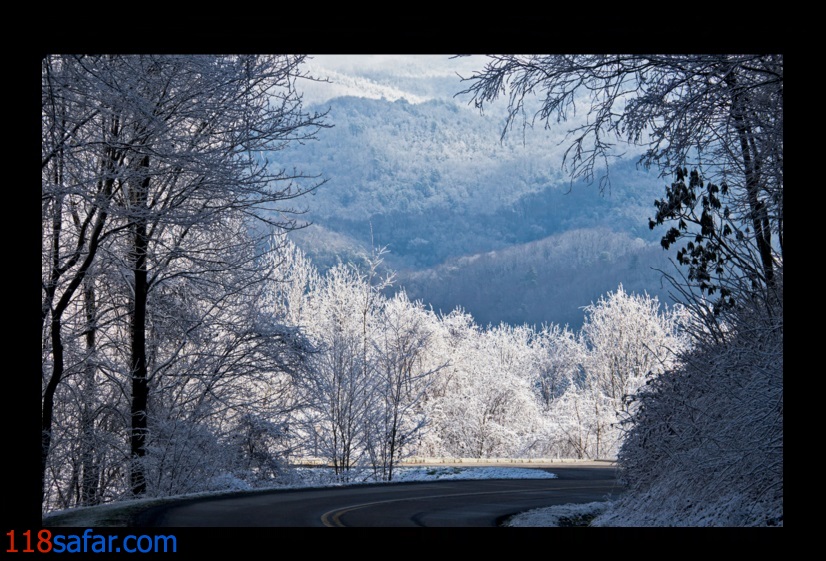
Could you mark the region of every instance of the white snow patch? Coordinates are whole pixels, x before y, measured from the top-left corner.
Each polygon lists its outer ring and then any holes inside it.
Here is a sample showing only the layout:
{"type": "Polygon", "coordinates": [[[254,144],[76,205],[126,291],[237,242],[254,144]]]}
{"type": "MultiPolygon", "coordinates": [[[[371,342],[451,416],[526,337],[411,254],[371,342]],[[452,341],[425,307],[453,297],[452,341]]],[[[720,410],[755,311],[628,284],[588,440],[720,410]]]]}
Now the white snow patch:
{"type": "Polygon", "coordinates": [[[560,520],[566,518],[589,517],[594,517],[605,511],[609,504],[608,502],[593,502],[582,504],[569,504],[561,505],[528,511],[511,517],[504,526],[511,527],[556,527],[560,526],[560,520]]]}

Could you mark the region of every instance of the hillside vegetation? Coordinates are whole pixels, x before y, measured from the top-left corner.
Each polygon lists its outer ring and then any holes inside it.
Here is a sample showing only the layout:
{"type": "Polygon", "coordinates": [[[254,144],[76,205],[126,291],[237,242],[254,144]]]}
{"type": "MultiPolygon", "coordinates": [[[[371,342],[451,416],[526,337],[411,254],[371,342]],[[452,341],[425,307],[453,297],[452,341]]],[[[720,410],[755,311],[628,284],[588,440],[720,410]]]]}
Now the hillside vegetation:
{"type": "Polygon", "coordinates": [[[526,131],[524,138],[499,139],[500,119],[484,118],[450,101],[433,101],[418,104],[342,96],[319,109],[328,109],[333,128],[323,131],[314,142],[290,147],[271,156],[276,164],[323,175],[328,181],[306,199],[308,228],[292,233],[292,239],[324,270],[341,261],[354,261],[377,246],[387,248],[386,265],[400,273],[396,286],[446,312],[459,305],[471,311],[480,322],[582,322],[580,308],[621,283],[669,299],[656,270],[668,265],[657,239],[647,226],[654,200],[663,190],[661,179],[637,169],[631,160],[618,161],[610,170],[611,187],[601,194],[597,186],[568,181],[560,168],[544,163],[559,158],[558,140],[543,131],[526,131]]]}

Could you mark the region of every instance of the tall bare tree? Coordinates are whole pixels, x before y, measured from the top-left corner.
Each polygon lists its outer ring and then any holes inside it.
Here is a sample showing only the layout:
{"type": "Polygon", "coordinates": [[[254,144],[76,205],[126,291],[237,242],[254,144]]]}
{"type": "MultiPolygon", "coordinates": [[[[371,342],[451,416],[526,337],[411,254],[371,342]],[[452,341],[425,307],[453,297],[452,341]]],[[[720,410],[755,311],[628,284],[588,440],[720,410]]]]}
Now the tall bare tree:
{"type": "Polygon", "coordinates": [[[296,81],[308,77],[300,70],[304,56],[56,56],[45,57],[42,70],[43,102],[43,298],[41,320],[45,335],[41,474],[44,480],[51,441],[54,394],[66,376],[63,352],[63,317],[102,250],[111,256],[108,261],[125,288],[121,293],[128,325],[125,347],[129,349],[124,371],[130,382],[131,491],[139,495],[147,489],[141,462],[146,454],[152,358],[147,337],[153,321],[153,293],[180,279],[189,279],[189,286],[227,283],[213,293],[215,306],[262,279],[249,238],[255,220],[267,237],[270,229],[290,229],[296,225],[291,200],[316,187],[318,181],[284,169],[271,169],[265,154],[310,138],[324,125],[323,115],[304,112],[296,81]],[[217,274],[222,270],[233,270],[233,275],[217,274]],[[224,235],[216,236],[210,229],[220,229],[224,235]]]}

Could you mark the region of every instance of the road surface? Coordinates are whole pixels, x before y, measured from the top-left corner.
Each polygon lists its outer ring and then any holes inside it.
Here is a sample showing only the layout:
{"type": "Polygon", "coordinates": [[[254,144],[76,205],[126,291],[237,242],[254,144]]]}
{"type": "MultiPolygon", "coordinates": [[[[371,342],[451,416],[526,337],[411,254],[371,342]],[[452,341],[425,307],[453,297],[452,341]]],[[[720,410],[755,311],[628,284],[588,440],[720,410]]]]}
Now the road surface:
{"type": "Polygon", "coordinates": [[[280,490],[228,497],[191,500],[145,511],[134,520],[135,526],[150,527],[398,527],[495,527],[506,517],[526,510],[559,504],[599,501],[622,491],[615,481],[614,467],[561,465],[543,469],[557,474],[558,479],[463,480],[371,485],[318,489],[280,490]]]}

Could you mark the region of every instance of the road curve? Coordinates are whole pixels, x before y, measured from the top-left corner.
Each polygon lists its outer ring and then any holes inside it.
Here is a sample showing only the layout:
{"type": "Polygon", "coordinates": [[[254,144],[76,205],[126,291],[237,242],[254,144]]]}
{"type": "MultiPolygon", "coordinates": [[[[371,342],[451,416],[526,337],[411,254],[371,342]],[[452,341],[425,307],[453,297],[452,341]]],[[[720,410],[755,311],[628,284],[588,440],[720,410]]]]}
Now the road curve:
{"type": "Polygon", "coordinates": [[[544,469],[557,474],[558,479],[453,480],[429,482],[386,484],[317,489],[280,490],[218,498],[195,499],[147,510],[135,517],[134,525],[141,527],[392,527],[496,527],[503,518],[522,511],[558,504],[598,501],[622,491],[617,484],[614,467],[562,465],[544,469]]]}

